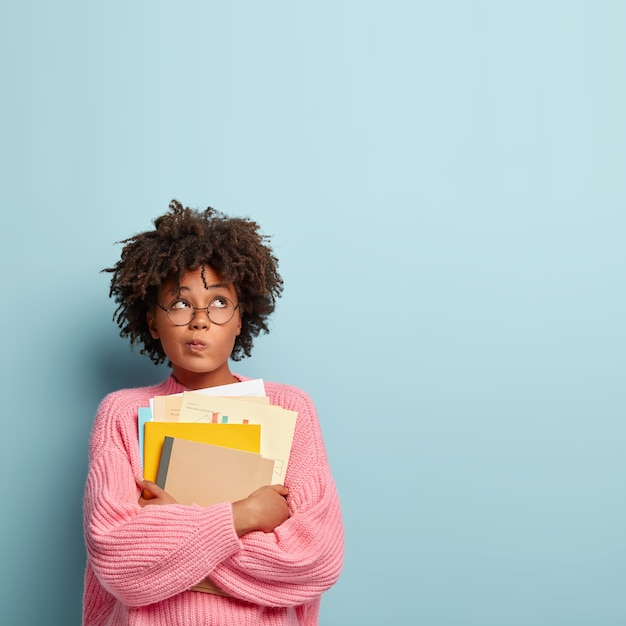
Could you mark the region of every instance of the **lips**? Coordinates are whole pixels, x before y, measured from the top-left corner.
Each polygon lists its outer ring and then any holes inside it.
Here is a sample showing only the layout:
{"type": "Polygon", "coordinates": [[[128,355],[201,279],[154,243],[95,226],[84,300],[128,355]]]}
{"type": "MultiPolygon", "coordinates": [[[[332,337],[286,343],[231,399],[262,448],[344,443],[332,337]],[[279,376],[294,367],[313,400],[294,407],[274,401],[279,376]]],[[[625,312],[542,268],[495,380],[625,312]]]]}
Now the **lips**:
{"type": "Polygon", "coordinates": [[[190,341],[187,345],[191,351],[201,351],[205,349],[206,349],[207,345],[203,342],[198,340],[192,340],[194,341],[190,341]]]}

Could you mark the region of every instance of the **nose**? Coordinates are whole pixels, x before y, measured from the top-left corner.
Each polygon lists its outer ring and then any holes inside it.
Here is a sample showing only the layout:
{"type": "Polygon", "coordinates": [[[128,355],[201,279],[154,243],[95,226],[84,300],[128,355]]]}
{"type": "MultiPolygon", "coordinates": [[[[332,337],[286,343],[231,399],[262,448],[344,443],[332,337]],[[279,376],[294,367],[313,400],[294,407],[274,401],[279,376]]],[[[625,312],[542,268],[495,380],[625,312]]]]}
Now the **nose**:
{"type": "Polygon", "coordinates": [[[210,324],[210,320],[207,308],[194,308],[194,315],[191,321],[192,328],[197,329],[204,329],[208,328],[210,324]]]}

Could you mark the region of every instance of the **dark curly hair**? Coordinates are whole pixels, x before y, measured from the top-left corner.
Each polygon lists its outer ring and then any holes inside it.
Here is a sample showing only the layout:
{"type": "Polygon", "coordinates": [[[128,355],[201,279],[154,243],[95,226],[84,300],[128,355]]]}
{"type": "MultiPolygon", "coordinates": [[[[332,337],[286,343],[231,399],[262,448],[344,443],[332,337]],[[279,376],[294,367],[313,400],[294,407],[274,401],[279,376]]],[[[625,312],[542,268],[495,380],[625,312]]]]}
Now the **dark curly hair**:
{"type": "Polygon", "coordinates": [[[118,305],[113,318],[120,328],[120,336],[129,338],[131,345],[142,344],[141,353],[149,356],[158,365],[167,359],[159,340],[153,338],[149,331],[146,314],[156,300],[158,289],[165,280],[172,279],[179,284],[187,270],[194,270],[205,265],[222,275],[225,280],[232,283],[237,293],[242,318],[241,332],[236,338],[231,356],[235,361],[250,355],[254,337],[269,332],[267,320],[283,290],[283,282],[278,270],[278,261],[268,243],[269,237],[260,234],[258,224],[248,218],[229,217],[210,207],[203,211],[187,208],[176,200],[171,200],[168,212],[154,220],[155,230],[147,231],[119,242],[124,245],[120,260],[112,267],[101,271],[113,273],[109,294],[118,305]]]}

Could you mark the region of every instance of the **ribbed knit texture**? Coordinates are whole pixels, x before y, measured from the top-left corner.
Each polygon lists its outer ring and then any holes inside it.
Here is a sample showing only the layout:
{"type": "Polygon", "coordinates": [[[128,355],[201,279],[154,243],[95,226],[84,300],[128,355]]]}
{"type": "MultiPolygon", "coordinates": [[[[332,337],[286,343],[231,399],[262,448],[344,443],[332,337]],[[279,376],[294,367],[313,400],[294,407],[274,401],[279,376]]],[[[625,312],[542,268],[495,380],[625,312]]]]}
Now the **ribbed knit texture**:
{"type": "Polygon", "coordinates": [[[134,476],[141,476],[137,431],[137,408],[149,405],[150,397],[178,393],[185,389],[171,377],[159,385],[115,392],[105,398],[98,409],[90,444],[90,462],[84,498],[84,527],[88,558],[85,577],[83,626],[241,626],[317,625],[321,594],[336,582],[343,562],[343,529],[338,498],[329,468],[315,408],[307,395],[292,386],[264,383],[272,404],[299,412],[285,484],[289,489],[290,518],[271,533],[251,532],[238,539],[234,527],[230,502],[208,507],[173,505],[140,507],[134,476]],[[188,590],[207,576],[233,597],[226,597],[188,590]]]}

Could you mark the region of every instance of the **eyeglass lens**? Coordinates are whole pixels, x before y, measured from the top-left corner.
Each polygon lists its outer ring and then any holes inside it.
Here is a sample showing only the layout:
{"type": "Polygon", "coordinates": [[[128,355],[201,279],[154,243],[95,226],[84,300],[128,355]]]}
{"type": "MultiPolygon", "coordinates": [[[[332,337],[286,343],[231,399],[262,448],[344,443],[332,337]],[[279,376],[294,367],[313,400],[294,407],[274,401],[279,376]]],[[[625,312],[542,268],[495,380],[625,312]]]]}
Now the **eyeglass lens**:
{"type": "Polygon", "coordinates": [[[219,325],[224,324],[231,320],[234,314],[236,308],[231,300],[222,296],[220,296],[213,299],[207,307],[193,307],[187,300],[181,299],[176,300],[169,305],[166,310],[168,317],[173,324],[178,325],[188,325],[199,311],[206,311],[211,322],[219,325]]]}

